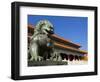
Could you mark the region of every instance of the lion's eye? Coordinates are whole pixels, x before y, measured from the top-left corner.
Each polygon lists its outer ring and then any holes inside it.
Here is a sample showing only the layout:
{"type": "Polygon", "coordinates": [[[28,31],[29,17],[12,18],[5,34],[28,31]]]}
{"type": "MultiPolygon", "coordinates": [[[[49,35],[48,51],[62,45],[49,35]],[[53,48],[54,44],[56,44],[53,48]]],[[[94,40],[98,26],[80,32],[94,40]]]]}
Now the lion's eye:
{"type": "Polygon", "coordinates": [[[53,27],[48,27],[52,30],[53,30],[53,27]]]}
{"type": "Polygon", "coordinates": [[[53,27],[49,27],[52,29],[53,29],[53,27]]]}

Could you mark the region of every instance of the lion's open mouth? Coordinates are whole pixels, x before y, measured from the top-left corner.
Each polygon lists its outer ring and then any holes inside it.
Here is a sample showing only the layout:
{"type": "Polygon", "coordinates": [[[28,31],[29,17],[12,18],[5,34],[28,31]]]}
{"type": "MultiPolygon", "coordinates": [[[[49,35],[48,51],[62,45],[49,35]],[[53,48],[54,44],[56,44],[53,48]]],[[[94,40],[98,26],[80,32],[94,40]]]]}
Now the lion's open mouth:
{"type": "Polygon", "coordinates": [[[54,34],[54,32],[50,30],[48,32],[47,28],[46,31],[50,34],[54,34]]]}

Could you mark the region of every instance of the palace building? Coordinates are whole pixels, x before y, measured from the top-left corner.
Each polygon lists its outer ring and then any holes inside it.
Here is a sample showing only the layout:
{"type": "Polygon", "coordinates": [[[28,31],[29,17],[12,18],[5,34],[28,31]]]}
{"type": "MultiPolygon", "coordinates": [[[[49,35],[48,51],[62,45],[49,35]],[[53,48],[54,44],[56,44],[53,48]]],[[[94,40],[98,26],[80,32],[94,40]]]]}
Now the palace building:
{"type": "MultiPolygon", "coordinates": [[[[77,44],[65,39],[60,37],[60,36],[55,35],[57,34],[53,34],[51,37],[54,42],[55,51],[61,55],[62,59],[62,61],[68,62],[68,64],[84,64],[88,62],[88,56],[87,58],[88,54],[87,56],[87,51],[81,50],[80,47],[81,49],[81,45],[77,44]]],[[[30,42],[30,38],[34,32],[34,26],[30,25],[28,25],[28,42],[30,42]]]]}

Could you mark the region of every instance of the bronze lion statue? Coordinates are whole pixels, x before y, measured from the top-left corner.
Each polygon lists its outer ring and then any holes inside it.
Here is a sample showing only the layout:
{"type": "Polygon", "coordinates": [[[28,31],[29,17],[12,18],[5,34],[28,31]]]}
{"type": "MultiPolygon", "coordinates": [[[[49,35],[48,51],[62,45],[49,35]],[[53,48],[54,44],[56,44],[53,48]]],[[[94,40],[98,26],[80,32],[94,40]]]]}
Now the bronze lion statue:
{"type": "Polygon", "coordinates": [[[28,51],[30,56],[29,61],[42,61],[43,60],[52,59],[54,50],[52,49],[54,49],[53,46],[53,42],[50,38],[49,36],[53,34],[54,34],[54,29],[52,24],[47,20],[40,20],[37,24],[35,28],[34,29],[34,34],[32,36],[29,46],[29,50],[28,51]]]}

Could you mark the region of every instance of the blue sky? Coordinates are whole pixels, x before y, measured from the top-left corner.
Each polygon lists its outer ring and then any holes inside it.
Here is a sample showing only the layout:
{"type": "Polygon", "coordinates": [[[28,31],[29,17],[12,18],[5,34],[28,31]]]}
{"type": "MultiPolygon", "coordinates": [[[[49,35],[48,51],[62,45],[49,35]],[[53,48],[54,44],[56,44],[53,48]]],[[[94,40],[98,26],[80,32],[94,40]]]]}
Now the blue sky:
{"type": "Polygon", "coordinates": [[[48,20],[53,24],[55,33],[57,35],[68,40],[72,41],[72,42],[80,44],[82,47],[79,49],[87,50],[87,35],[88,29],[87,31],[88,27],[87,28],[88,24],[88,18],[86,17],[77,17],[63,16],[54,16],[40,15],[28,15],[28,24],[31,24],[35,26],[39,20],[48,20]]]}

